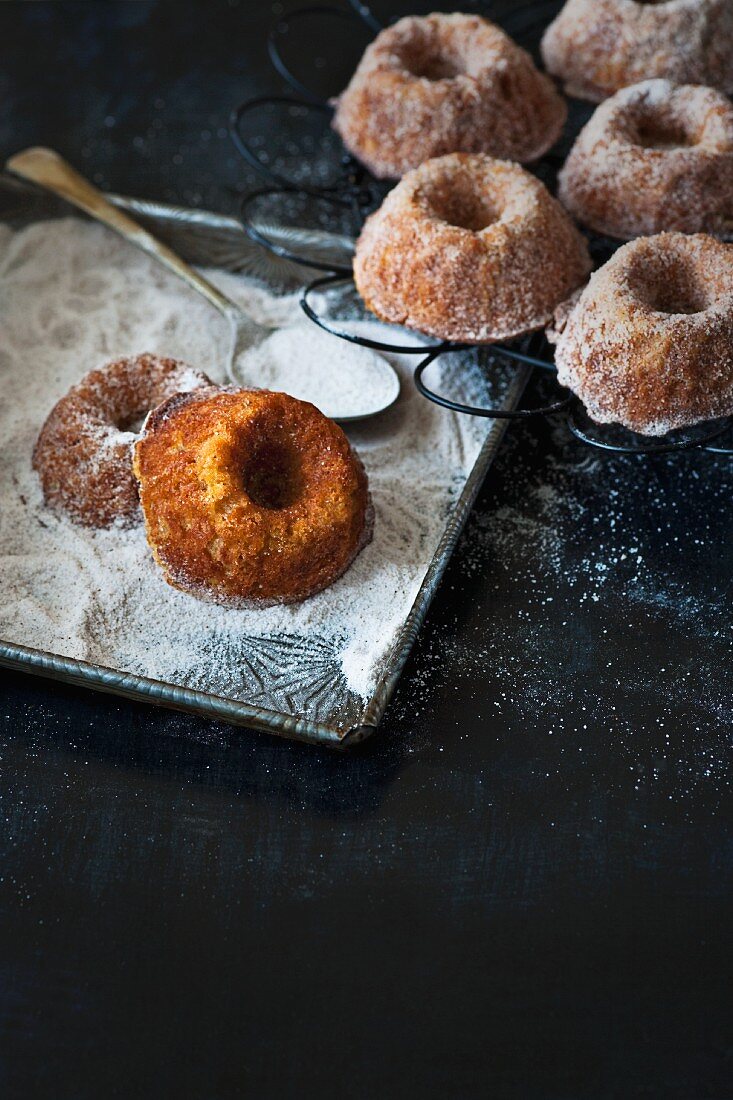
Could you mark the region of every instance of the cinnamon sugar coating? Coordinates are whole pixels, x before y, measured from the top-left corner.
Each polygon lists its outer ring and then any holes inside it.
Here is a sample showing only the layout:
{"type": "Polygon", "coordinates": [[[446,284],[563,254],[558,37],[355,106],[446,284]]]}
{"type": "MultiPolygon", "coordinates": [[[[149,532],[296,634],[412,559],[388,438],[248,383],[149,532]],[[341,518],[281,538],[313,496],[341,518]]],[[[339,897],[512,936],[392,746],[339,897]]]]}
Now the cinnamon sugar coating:
{"type": "Polygon", "coordinates": [[[546,31],[542,41],[542,55],[548,71],[562,80],[567,94],[597,103],[622,88],[655,77],[666,78],[680,84],[691,83],[708,85],[729,93],[733,91],[733,4],[728,0],[567,0],[563,9],[546,31]]]}
{"type": "Polygon", "coordinates": [[[154,411],[135,447],[134,467],[139,483],[148,541],[168,583],[198,598],[233,608],[300,601],[332,584],[341,576],[371,537],[372,514],[366,475],[341,428],[312,405],[282,393],[225,388],[176,396],[154,411]]]}
{"type": "Polygon", "coordinates": [[[366,222],[357,243],[354,264],[356,286],[369,309],[383,320],[401,324],[443,339],[471,343],[489,343],[538,329],[547,323],[558,303],[585,281],[591,266],[586,243],[563,209],[539,180],[517,165],[485,156],[456,153],[429,161],[407,174],[366,222]]]}
{"type": "Polygon", "coordinates": [[[495,25],[476,15],[432,14],[425,17],[408,16],[381,32],[366,50],[349,85],[338,100],[333,124],[348,149],[378,178],[398,178],[427,159],[455,151],[478,153],[529,163],[543,155],[560,137],[568,109],[550,79],[537,70],[530,56],[495,25]]]}
{"type": "Polygon", "coordinates": [[[149,411],[176,393],[212,384],[207,376],[176,360],[144,354],[136,357],[121,359],[89,372],[55,405],[44,424],[33,452],[33,465],[39,475],[46,504],[68,515],[72,521],[84,526],[104,528],[117,524],[126,527],[140,522],[141,518],[137,487],[132,470],[132,445],[136,437],[134,427],[149,411]]]}
{"type": "Polygon", "coordinates": [[[674,429],[733,414],[733,247],[707,235],[665,233],[627,243],[601,268],[595,272],[557,338],[556,357],[559,381],[579,395],[592,418],[601,423],[617,423],[642,434],[660,435],[674,429]]]}
{"type": "Polygon", "coordinates": [[[580,222],[601,233],[624,240],[669,230],[693,233],[702,231],[726,237],[733,236],[733,106],[723,93],[698,85],[676,85],[658,78],[623,89],[598,107],[589,123],[581,132],[559,176],[559,198],[580,222]]]}

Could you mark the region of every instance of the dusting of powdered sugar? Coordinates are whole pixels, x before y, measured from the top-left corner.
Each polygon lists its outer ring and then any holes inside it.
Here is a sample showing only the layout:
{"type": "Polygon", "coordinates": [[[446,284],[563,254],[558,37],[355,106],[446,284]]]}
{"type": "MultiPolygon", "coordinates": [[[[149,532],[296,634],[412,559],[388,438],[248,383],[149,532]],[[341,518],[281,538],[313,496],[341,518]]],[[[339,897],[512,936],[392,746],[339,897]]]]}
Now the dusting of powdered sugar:
{"type": "MultiPolygon", "coordinates": [[[[11,642],[212,693],[249,700],[258,677],[252,641],[260,639],[256,660],[266,661],[270,639],[277,648],[267,675],[285,685],[276,697],[278,706],[300,712],[298,692],[290,689],[304,652],[324,654],[324,676],[341,667],[342,681],[355,696],[368,697],[378,670],[415,598],[452,507],[487,433],[486,424],[445,411],[419,397],[409,379],[415,359],[391,357],[402,382],[402,397],[387,413],[348,432],[367,469],[376,515],[374,539],[335,586],[301,605],[254,611],[234,611],[202,603],[169,587],[153,562],[142,527],[94,531],[76,526],[45,508],[30,456],[41,425],[54,403],[90,369],[112,359],[145,351],[181,359],[220,382],[229,339],[228,326],[209,306],[154,263],[100,227],[70,218],[37,224],[16,233],[0,227],[0,372],[4,386],[0,417],[0,637],[11,642]]],[[[303,324],[296,295],[280,299],[240,277],[211,271],[212,280],[263,324],[290,326],[303,324]]],[[[297,339],[285,334],[271,339],[282,355],[252,352],[253,383],[278,386],[277,363],[290,385],[294,374],[282,357],[297,348],[297,339]]],[[[334,339],[335,378],[342,390],[352,353],[334,339]]],[[[444,374],[459,370],[456,358],[445,362],[444,374]]],[[[477,370],[476,388],[466,396],[476,398],[483,384],[477,370]]]]}
{"type": "Polygon", "coordinates": [[[478,15],[435,13],[425,16],[407,16],[380,32],[367,48],[347,88],[338,99],[333,124],[347,147],[379,178],[397,178],[430,159],[456,151],[485,152],[502,159],[530,162],[544,154],[560,136],[568,109],[549,78],[537,70],[531,57],[498,27],[478,15]]]}
{"type": "Polygon", "coordinates": [[[558,177],[558,197],[576,219],[597,232],[622,239],[651,235],[669,229],[688,233],[709,232],[729,239],[733,234],[733,106],[723,93],[698,85],[678,85],[657,78],[622,89],[598,108],[581,132],[558,177]]]}
{"type": "Polygon", "coordinates": [[[491,754],[491,779],[512,758],[510,785],[536,778],[539,789],[572,799],[580,771],[608,798],[631,789],[641,805],[652,791],[673,816],[689,812],[704,797],[708,806],[726,812],[730,799],[733,714],[730,674],[733,646],[729,593],[730,476],[728,462],[698,452],[639,461],[590,455],[557,426],[552,443],[538,443],[534,425],[509,433],[491,480],[472,513],[431,614],[432,628],[419,638],[409,679],[396,694],[391,720],[412,748],[426,735],[419,716],[430,713],[433,739],[447,746],[452,739],[497,739],[491,754]],[[508,745],[523,746],[513,758],[508,745]]]}
{"type": "Polygon", "coordinates": [[[548,72],[564,81],[566,94],[598,102],[623,87],[652,77],[663,77],[680,84],[692,83],[713,86],[729,93],[733,86],[733,15],[729,4],[706,0],[666,0],[662,2],[630,2],[626,0],[567,0],[559,14],[546,30],[541,43],[541,53],[548,72]]]}

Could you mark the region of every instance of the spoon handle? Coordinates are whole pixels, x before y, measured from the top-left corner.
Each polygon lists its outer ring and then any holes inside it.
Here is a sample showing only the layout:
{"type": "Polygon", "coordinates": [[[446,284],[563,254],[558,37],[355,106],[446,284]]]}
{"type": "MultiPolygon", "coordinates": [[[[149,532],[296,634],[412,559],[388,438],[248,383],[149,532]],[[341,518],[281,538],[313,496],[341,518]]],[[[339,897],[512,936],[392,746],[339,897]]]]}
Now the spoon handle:
{"type": "Polygon", "coordinates": [[[239,312],[236,306],[211,283],[181,259],[178,255],[135,222],[129,215],[113,206],[102,193],[50,148],[33,147],[16,154],[7,161],[7,168],[17,175],[43,187],[79,208],[96,220],[108,226],[132,244],[142,249],[179,277],[193,289],[205,297],[215,308],[228,317],[239,312]]]}

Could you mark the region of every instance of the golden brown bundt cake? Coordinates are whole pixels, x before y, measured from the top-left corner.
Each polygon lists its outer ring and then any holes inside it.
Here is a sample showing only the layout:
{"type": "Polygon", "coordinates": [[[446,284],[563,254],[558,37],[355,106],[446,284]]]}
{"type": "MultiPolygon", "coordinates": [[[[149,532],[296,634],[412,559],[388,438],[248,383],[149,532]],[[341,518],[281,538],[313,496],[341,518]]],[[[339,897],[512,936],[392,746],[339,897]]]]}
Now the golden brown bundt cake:
{"type": "Polygon", "coordinates": [[[366,474],[342,430],[312,405],[282,393],[225,388],[178,395],[153,411],[135,448],[134,461],[149,543],[168,583],[199,598],[233,608],[300,601],[330,585],[341,576],[371,537],[372,517],[366,474]]]}
{"type": "Polygon", "coordinates": [[[174,394],[212,384],[205,375],[176,360],[144,354],[136,357],[121,359],[88,373],[55,405],[42,428],[33,455],[33,465],[38,473],[47,505],[64,512],[76,523],[91,527],[130,526],[141,520],[137,487],[132,471],[132,447],[137,423],[153,408],[174,394]]]}
{"type": "Polygon", "coordinates": [[[424,17],[408,16],[380,33],[368,47],[348,87],[339,98],[333,124],[347,148],[379,178],[397,178],[432,157],[456,151],[479,153],[525,162],[539,158],[555,143],[562,131],[568,109],[549,78],[537,70],[530,56],[493,24],[476,15],[434,14],[424,17]]]}
{"type": "Polygon", "coordinates": [[[484,156],[456,153],[428,161],[405,176],[366,222],[356,246],[354,273],[357,287],[368,308],[383,320],[398,323],[446,340],[470,343],[490,343],[544,327],[558,303],[585,281],[591,267],[586,243],[563,209],[540,182],[518,165],[484,156]]]}
{"type": "Polygon", "coordinates": [[[559,177],[559,196],[565,207],[582,223],[600,233],[623,239],[670,230],[692,233],[702,231],[726,237],[733,234],[733,104],[719,91],[698,85],[676,85],[658,78],[625,88],[598,107],[588,125],[582,130],[559,177]]]}
{"type": "Polygon", "coordinates": [[[557,338],[556,359],[559,381],[577,393],[594,421],[617,424],[648,435],[658,435],[703,421],[733,414],[733,247],[709,236],[665,233],[627,243],[591,278],[557,338]]]}
{"type": "Polygon", "coordinates": [[[694,83],[709,85],[726,92],[733,92],[733,4],[727,0],[568,0],[559,15],[546,31],[542,41],[542,55],[548,71],[562,80],[569,95],[598,102],[622,88],[655,77],[667,78],[679,84],[694,83]]]}

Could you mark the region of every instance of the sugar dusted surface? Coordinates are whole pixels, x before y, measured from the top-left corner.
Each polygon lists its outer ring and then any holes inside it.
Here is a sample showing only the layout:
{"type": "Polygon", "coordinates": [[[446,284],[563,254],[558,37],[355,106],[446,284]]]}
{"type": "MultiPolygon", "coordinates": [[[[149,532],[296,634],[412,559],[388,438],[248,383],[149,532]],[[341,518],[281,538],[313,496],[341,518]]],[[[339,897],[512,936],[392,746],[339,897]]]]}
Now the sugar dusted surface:
{"type": "Polygon", "coordinates": [[[733,7],[728,0],[667,0],[663,3],[641,3],[634,0],[568,0],[560,14],[548,28],[542,40],[542,56],[548,71],[562,80],[568,94],[597,102],[626,86],[655,77],[667,78],[678,83],[696,83],[710,85],[730,94],[733,90],[733,7]]]}
{"type": "Polygon", "coordinates": [[[397,178],[428,159],[455,151],[480,152],[525,163],[538,159],[559,139],[567,114],[567,106],[550,79],[536,68],[530,55],[514,43],[499,27],[476,15],[434,13],[425,17],[407,16],[381,32],[368,47],[352,79],[338,101],[333,125],[346,145],[378,178],[397,178]]]}
{"type": "Polygon", "coordinates": [[[368,307],[379,317],[445,339],[479,343],[496,341],[539,329],[549,321],[556,306],[585,281],[591,266],[586,243],[565,211],[539,180],[518,165],[485,156],[455,153],[428,161],[405,176],[366,222],[356,248],[354,270],[357,287],[368,307]],[[484,206],[488,224],[476,231],[461,223],[475,205],[484,206]],[[441,214],[445,206],[450,204],[455,224],[441,214]]]}
{"type": "Polygon", "coordinates": [[[175,394],[211,384],[205,375],[176,360],[164,359],[144,353],[138,356],[117,360],[89,372],[60,399],[45,422],[33,455],[33,464],[39,475],[47,504],[66,513],[76,522],[95,527],[135,525],[141,521],[137,488],[132,469],[132,445],[136,427],[150,410],[175,394]]]}
{"type": "Polygon", "coordinates": [[[593,419],[602,423],[618,423],[637,432],[656,436],[700,422],[733,414],[733,247],[704,234],[690,236],[666,233],[625,244],[591,279],[567,318],[559,317],[555,330],[558,380],[579,395],[593,419]]]}
{"type": "MultiPolygon", "coordinates": [[[[228,343],[227,325],[210,307],[151,261],[97,226],[66,219],[33,226],[16,234],[0,226],[0,365],[4,399],[0,408],[0,637],[8,641],[209,692],[247,697],[240,670],[256,640],[278,639],[278,662],[287,650],[294,665],[281,667],[284,681],[296,668],[304,646],[324,652],[324,676],[334,660],[341,667],[343,685],[359,696],[369,696],[377,669],[412,604],[453,505],[486,435],[486,424],[443,411],[418,396],[408,379],[415,360],[392,360],[403,381],[403,395],[395,407],[373,423],[348,432],[367,469],[376,515],[373,541],[335,586],[301,605],[236,612],[200,602],[167,586],[152,559],[142,527],[94,531],[75,526],[46,509],[30,459],[35,440],[50,407],[92,366],[144,350],[183,359],[218,382],[228,343]]],[[[214,271],[211,278],[263,322],[288,326],[302,322],[296,297],[277,298],[241,278],[214,271]]],[[[276,381],[271,359],[266,384],[276,381]]],[[[287,708],[287,691],[277,701],[287,708]]],[[[444,370],[457,370],[455,359],[444,370]]]]}
{"type": "Polygon", "coordinates": [[[623,89],[599,106],[580,134],[559,176],[559,197],[566,207],[580,222],[601,233],[624,240],[670,229],[690,233],[707,231],[729,239],[733,234],[733,105],[723,93],[697,85],[679,85],[657,78],[623,89]]]}

